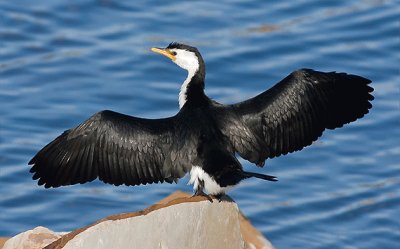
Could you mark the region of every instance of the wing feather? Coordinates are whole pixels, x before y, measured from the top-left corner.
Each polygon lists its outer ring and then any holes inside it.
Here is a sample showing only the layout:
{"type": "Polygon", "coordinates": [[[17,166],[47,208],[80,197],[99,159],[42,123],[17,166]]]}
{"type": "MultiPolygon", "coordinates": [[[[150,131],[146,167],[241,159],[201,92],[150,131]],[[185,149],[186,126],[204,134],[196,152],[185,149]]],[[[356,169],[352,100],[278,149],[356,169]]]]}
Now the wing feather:
{"type": "MultiPolygon", "coordinates": [[[[32,167],[30,171],[34,173],[33,178],[39,179],[38,183],[47,187],[55,187],[92,181],[98,177],[102,181],[116,185],[135,185],[176,180],[181,177],[188,171],[190,154],[187,150],[194,150],[181,145],[182,141],[176,138],[181,137],[175,126],[177,116],[171,118],[150,120],[133,117],[110,111],[103,111],[96,114],[77,127],[66,131],[38,152],[29,163],[32,167]],[[171,154],[175,155],[175,159],[171,160],[171,154]],[[182,151],[175,151],[179,147],[182,151]],[[180,165],[173,165],[178,161],[180,165]]],[[[190,132],[186,128],[185,133],[190,132]]]]}
{"type": "Polygon", "coordinates": [[[225,111],[236,117],[233,121],[243,127],[233,129],[228,123],[222,126],[225,134],[234,133],[228,136],[234,148],[244,158],[259,165],[267,158],[271,158],[299,150],[308,145],[320,137],[325,129],[335,129],[364,116],[372,106],[370,102],[374,99],[371,94],[373,90],[369,85],[372,81],[359,76],[333,72],[327,73],[319,72],[308,69],[303,69],[294,72],[270,89],[253,98],[237,104],[227,106],[225,111]],[[259,147],[263,147],[256,157],[249,152],[249,148],[239,145],[239,141],[243,141],[243,135],[235,131],[247,128],[253,131],[246,139],[254,141],[246,144],[252,146],[252,152],[257,151],[259,147]],[[259,142],[259,137],[265,143],[259,142]]]}

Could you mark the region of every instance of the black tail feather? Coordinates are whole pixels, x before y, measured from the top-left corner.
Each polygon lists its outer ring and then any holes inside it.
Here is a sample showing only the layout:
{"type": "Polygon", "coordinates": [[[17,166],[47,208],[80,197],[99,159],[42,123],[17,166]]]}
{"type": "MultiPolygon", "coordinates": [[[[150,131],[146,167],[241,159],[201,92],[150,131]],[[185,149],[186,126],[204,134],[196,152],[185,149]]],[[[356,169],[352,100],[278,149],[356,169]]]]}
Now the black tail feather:
{"type": "Polygon", "coordinates": [[[244,177],[247,178],[254,177],[259,178],[264,180],[273,181],[278,181],[278,179],[274,176],[257,173],[251,172],[243,172],[244,177]]]}

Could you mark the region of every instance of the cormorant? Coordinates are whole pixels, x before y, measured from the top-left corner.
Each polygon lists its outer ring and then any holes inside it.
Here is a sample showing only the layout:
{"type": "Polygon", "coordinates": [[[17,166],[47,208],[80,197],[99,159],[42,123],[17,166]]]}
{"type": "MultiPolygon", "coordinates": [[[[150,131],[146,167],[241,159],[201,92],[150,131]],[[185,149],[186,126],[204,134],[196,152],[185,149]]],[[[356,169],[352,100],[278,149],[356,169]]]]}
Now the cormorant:
{"type": "Polygon", "coordinates": [[[106,183],[117,185],[135,185],[164,182],[173,183],[190,171],[189,183],[194,184],[195,195],[206,195],[203,190],[212,195],[222,195],[230,187],[247,178],[255,177],[271,181],[277,181],[273,176],[244,171],[235,154],[261,167],[267,159],[300,150],[319,138],[325,129],[335,129],[364,116],[372,106],[370,102],[373,98],[369,80],[360,76],[343,73],[330,72],[326,73],[307,69],[301,69],[293,72],[270,89],[252,98],[236,104],[224,105],[207,97],[204,91],[205,83],[205,64],[198,50],[194,47],[178,43],[172,43],[165,48],[151,48],[153,52],[159,53],[167,57],[180,67],[188,71],[188,75],[181,87],[179,95],[179,112],[173,117],[158,119],[147,119],[130,116],[107,110],[98,112],[75,128],[67,130],[39,151],[29,162],[34,179],[39,179],[38,184],[49,188],[93,181],[97,178],[106,183]]]}

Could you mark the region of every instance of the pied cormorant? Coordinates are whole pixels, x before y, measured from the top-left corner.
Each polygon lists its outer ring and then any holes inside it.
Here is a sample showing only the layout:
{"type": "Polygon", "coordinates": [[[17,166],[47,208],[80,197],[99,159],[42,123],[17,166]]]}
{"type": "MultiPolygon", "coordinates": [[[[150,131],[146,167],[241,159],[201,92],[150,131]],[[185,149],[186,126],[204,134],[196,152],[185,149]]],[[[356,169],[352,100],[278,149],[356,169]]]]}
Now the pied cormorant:
{"type": "Polygon", "coordinates": [[[276,177],[267,175],[244,171],[235,154],[261,167],[267,158],[272,158],[302,149],[320,137],[325,129],[335,129],[364,116],[372,106],[370,102],[373,98],[369,80],[360,76],[343,73],[330,72],[326,73],[304,68],[293,72],[270,89],[252,98],[236,104],[226,105],[217,102],[207,97],[204,91],[205,83],[205,64],[198,50],[194,47],[173,42],[165,48],[151,48],[154,52],[162,54],[187,71],[188,75],[181,87],[179,95],[179,112],[173,117],[158,119],[147,119],[130,116],[107,110],[97,113],[75,128],[67,130],[39,151],[29,162],[34,179],[39,179],[38,184],[49,188],[93,181],[97,178],[106,183],[117,185],[135,185],[164,182],[175,182],[189,171],[190,175],[189,183],[194,185],[195,194],[206,195],[203,191],[213,195],[222,195],[230,187],[249,177],[255,177],[276,182],[276,177]]]}

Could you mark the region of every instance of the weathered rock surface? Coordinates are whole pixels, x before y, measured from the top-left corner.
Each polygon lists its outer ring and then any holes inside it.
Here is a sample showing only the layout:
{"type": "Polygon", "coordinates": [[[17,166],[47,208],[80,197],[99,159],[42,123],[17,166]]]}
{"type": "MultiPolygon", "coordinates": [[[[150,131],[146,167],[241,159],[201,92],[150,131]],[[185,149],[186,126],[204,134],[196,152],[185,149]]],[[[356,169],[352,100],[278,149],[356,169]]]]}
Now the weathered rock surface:
{"type": "Polygon", "coordinates": [[[7,240],[3,245],[3,249],[31,249],[42,248],[59,239],[62,236],[44,227],[39,226],[33,229],[19,234],[7,240]]]}
{"type": "Polygon", "coordinates": [[[0,237],[0,248],[3,248],[4,243],[10,238],[6,237],[0,237]]]}
{"type": "MultiPolygon", "coordinates": [[[[91,225],[68,233],[46,246],[45,249],[96,248],[110,248],[114,249],[123,248],[155,248],[159,249],[200,248],[216,248],[220,249],[227,248],[231,249],[242,248],[250,249],[257,248],[269,249],[273,247],[266,238],[249,223],[241,214],[235,202],[218,201],[210,202],[205,197],[190,197],[187,193],[176,192],[158,203],[142,211],[110,216],[91,225]]],[[[14,248],[25,248],[23,247],[7,247],[7,249],[14,248]]],[[[10,240],[14,240],[20,234],[10,240]]],[[[30,239],[25,237],[19,239],[30,239]]]]}

